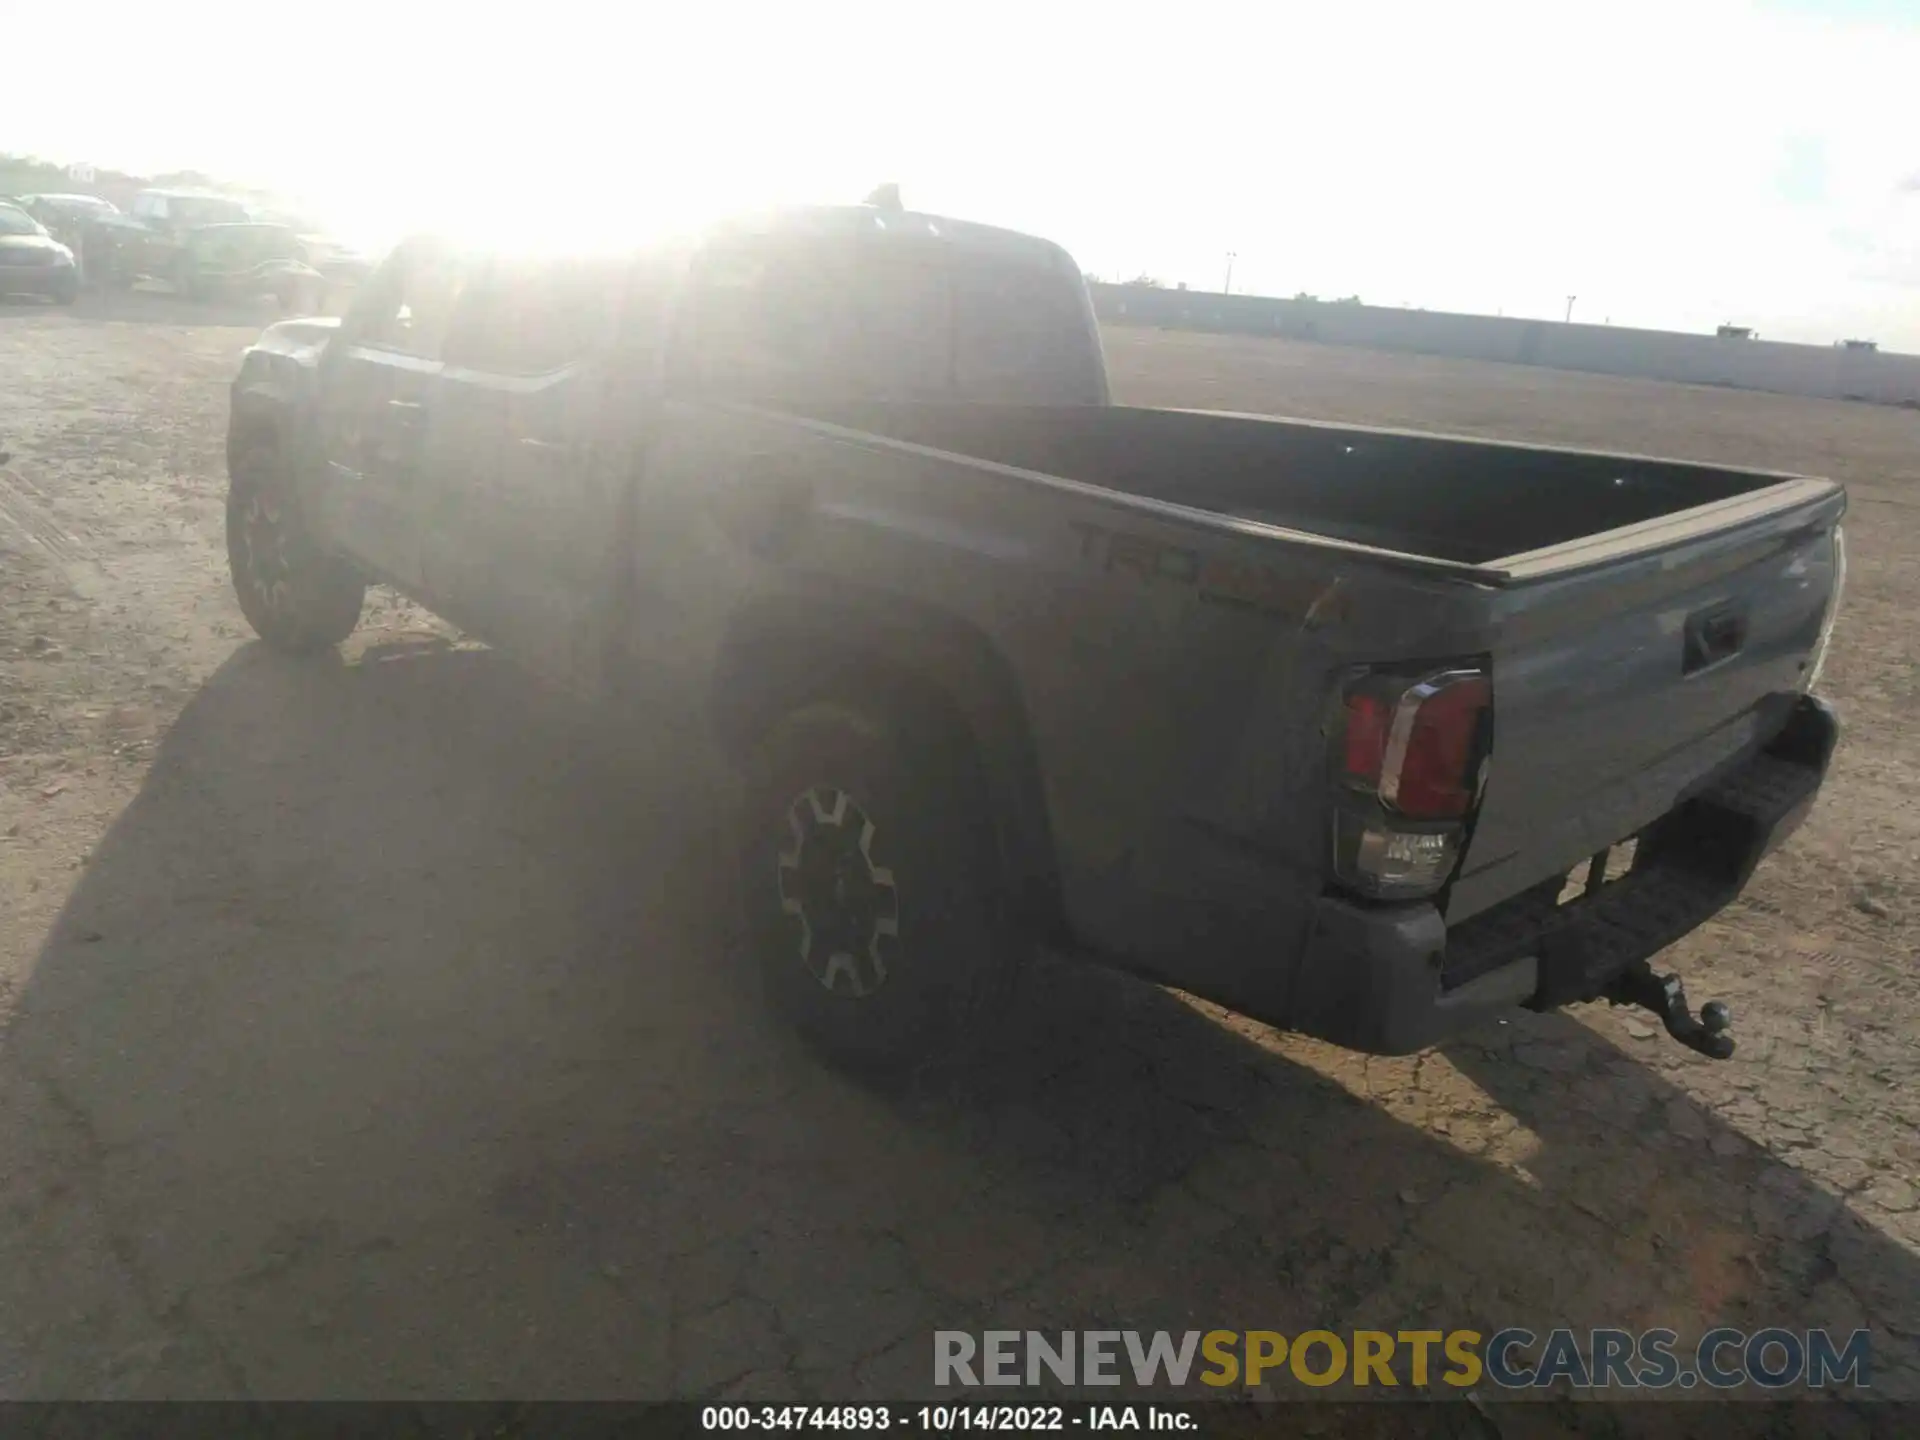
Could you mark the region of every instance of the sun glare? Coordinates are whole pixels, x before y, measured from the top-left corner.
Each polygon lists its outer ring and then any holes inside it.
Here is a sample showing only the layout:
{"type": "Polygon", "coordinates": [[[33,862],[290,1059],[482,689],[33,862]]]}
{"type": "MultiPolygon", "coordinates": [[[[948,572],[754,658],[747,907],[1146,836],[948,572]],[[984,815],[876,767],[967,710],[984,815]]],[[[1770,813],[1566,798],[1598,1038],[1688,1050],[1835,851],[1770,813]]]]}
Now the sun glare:
{"type": "MultiPolygon", "coordinates": [[[[1905,119],[1920,30],[1820,23],[1789,5],[1641,0],[1574,8],[1476,0],[1463,11],[1393,0],[1348,7],[1261,6],[1242,0],[1162,11],[1145,32],[1089,5],[1042,7],[987,0],[945,17],[873,0],[826,0],[824,6],[610,7],[583,0],[543,0],[535,23],[486,27],[448,0],[338,0],[324,25],[295,24],[303,85],[261,78],[261,102],[235,111],[235,50],[193,36],[253,34],[264,21],[237,0],[181,0],[193,24],[166,9],[117,16],[114,48],[89,56],[88,103],[78,106],[59,67],[14,67],[0,89],[6,147],[157,175],[179,168],[278,192],[349,242],[371,250],[424,228],[528,248],[638,244],[724,212],[797,202],[848,202],[897,180],[908,205],[1057,239],[1092,274],[1218,288],[1232,251],[1234,289],[1553,318],[1577,291],[1582,315],[1668,328],[1708,329],[1732,315],[1776,339],[1858,333],[1919,346],[1920,207],[1905,119]],[[168,76],[164,111],[148,101],[156,73],[168,76]]],[[[8,28],[9,50],[64,45],[65,12],[41,5],[8,28]]]]}
{"type": "MultiPolygon", "coordinates": [[[[403,184],[371,184],[364,171],[338,186],[315,185],[301,200],[342,239],[369,250],[386,249],[409,234],[430,232],[471,247],[518,254],[589,253],[630,250],[691,233],[725,216],[796,203],[857,201],[888,176],[849,169],[844,176],[758,170],[716,159],[709,167],[705,151],[637,164],[606,145],[527,168],[539,181],[529,188],[501,182],[497,155],[479,145],[441,159],[433,176],[403,184]]],[[[535,130],[526,143],[538,146],[542,131],[535,130]]]]}

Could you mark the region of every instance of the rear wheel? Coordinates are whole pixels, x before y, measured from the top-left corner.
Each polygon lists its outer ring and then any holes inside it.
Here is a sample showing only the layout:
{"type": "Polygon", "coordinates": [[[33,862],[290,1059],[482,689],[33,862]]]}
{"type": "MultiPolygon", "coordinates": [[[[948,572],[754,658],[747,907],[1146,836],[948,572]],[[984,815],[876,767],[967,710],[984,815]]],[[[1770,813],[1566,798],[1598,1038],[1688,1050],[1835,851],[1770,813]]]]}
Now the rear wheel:
{"type": "Polygon", "coordinates": [[[231,472],[227,512],[227,544],[231,577],[240,607],[253,629],[266,643],[289,653],[310,653],[336,646],[355,629],[364,603],[365,580],[342,560],[325,552],[307,529],[296,504],[282,450],[272,437],[262,434],[243,443],[236,452],[231,472]]]}
{"type": "Polygon", "coordinates": [[[1018,949],[1001,915],[993,840],[970,749],[939,722],[884,700],[847,698],[814,702],[783,717],[759,743],[747,764],[741,875],[750,937],[774,1006],[829,1059],[857,1070],[887,1073],[952,1054],[980,1033],[982,1019],[1004,1000],[1018,966],[1018,949]]]}

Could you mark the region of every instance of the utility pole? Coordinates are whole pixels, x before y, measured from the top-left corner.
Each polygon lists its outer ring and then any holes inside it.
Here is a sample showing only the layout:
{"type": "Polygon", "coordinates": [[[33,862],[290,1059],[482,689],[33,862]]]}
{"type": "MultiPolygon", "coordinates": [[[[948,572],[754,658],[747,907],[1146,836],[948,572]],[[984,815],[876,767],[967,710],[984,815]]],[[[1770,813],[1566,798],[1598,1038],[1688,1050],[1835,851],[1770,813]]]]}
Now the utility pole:
{"type": "Polygon", "coordinates": [[[1223,293],[1231,294],[1231,280],[1234,262],[1237,257],[1237,252],[1228,251],[1226,255],[1226,272],[1223,287],[1223,293]]]}
{"type": "Polygon", "coordinates": [[[1567,298],[1567,305],[1565,317],[1565,322],[1570,324],[1572,310],[1577,296],[1570,294],[1567,298]]]}

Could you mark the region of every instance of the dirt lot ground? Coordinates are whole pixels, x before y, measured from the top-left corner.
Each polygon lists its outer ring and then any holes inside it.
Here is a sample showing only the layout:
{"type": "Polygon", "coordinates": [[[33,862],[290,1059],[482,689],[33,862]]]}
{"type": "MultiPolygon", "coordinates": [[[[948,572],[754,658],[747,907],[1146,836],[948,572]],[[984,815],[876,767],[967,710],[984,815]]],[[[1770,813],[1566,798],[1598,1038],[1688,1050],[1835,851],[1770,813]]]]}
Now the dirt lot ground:
{"type": "Polygon", "coordinates": [[[283,663],[252,642],[226,589],[221,540],[225,385],[252,331],[156,301],[130,319],[0,308],[0,676],[0,1393],[9,1396],[913,1396],[928,1390],[933,1328],[1672,1325],[1873,1327],[1876,1390],[1920,1398],[1920,976],[1920,724],[1920,416],[1892,410],[1263,342],[1117,331],[1109,351],[1123,399],[1425,426],[1815,471],[1852,486],[1853,578],[1828,686],[1849,725],[1836,776],[1814,818],[1739,905],[1673,955],[1695,996],[1733,1004],[1740,1056],[1715,1066],[1604,1007],[1510,1022],[1415,1060],[1371,1061],[1265,1031],[1135,982],[1053,961],[1030,977],[1005,1066],[888,1099],[826,1075],[766,1020],[738,971],[703,773],[669,743],[618,756],[579,718],[400,604],[382,601],[340,664],[283,663]]]}

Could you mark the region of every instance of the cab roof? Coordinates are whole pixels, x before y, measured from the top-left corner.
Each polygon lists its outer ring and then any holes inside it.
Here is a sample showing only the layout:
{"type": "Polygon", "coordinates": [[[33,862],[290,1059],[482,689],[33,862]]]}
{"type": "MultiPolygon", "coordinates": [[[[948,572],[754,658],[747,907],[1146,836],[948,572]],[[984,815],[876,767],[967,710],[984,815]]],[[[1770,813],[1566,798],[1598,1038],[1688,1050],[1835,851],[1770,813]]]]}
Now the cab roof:
{"type": "Polygon", "coordinates": [[[973,252],[1035,262],[1066,261],[1066,252],[1054,242],[1013,230],[935,214],[862,204],[801,206],[731,217],[708,229],[708,238],[784,233],[931,240],[973,252]]]}
{"type": "MultiPolygon", "coordinates": [[[[1054,242],[1012,230],[934,214],[861,204],[792,206],[733,215],[702,226],[653,237],[528,252],[530,259],[594,259],[617,262],[647,258],[673,265],[684,264],[708,244],[759,238],[844,238],[938,246],[987,259],[1078,273],[1068,253],[1054,242]]],[[[512,244],[464,243],[451,234],[429,230],[414,233],[401,241],[396,250],[422,249],[458,253],[478,258],[514,256],[523,253],[512,244]]]]}

